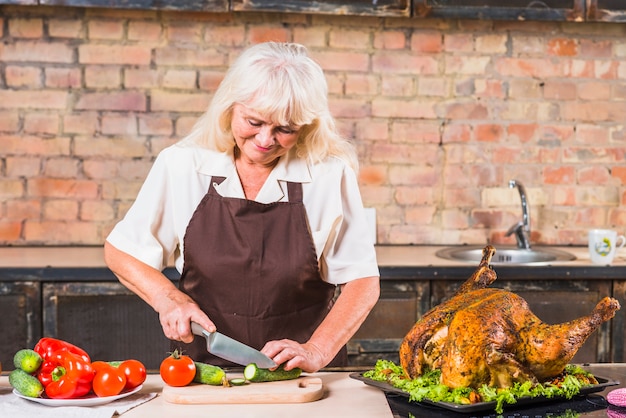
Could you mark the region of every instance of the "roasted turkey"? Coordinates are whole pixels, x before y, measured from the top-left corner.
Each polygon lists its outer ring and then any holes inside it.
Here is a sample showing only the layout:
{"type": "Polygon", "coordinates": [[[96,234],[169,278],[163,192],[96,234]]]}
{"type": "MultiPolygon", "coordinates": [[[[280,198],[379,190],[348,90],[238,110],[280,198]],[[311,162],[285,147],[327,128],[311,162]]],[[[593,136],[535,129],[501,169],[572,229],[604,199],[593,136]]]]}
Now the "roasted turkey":
{"type": "Polygon", "coordinates": [[[489,263],[496,250],[488,244],[483,250],[483,257],[476,271],[457,291],[451,298],[428,311],[412,328],[403,339],[399,352],[401,366],[408,377],[414,378],[429,370],[441,369],[441,383],[453,388],[462,387],[478,388],[484,384],[494,387],[510,387],[516,382],[544,382],[560,374],[586,340],[602,323],[611,319],[620,307],[618,300],[608,297],[603,298],[589,315],[565,323],[552,325],[544,323],[531,312],[526,301],[514,293],[501,289],[487,288],[497,277],[489,263]]]}

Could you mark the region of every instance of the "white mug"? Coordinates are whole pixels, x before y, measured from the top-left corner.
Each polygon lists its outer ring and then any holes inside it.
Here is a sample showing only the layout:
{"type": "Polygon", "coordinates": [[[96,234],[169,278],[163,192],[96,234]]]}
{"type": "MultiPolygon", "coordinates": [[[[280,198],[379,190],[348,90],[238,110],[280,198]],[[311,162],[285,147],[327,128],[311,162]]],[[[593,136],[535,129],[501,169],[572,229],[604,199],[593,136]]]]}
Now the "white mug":
{"type": "Polygon", "coordinates": [[[593,264],[606,265],[610,265],[613,261],[617,249],[623,247],[626,243],[626,238],[622,235],[618,235],[616,231],[604,229],[594,229],[589,231],[589,240],[588,245],[590,257],[593,264]]]}

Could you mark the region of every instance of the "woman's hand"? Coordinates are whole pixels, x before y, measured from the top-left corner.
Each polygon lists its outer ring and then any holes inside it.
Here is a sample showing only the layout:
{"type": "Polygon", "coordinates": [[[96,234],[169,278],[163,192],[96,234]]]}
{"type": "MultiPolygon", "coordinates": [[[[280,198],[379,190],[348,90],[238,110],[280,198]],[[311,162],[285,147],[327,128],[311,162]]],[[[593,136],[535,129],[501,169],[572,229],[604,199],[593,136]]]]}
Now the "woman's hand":
{"type": "Polygon", "coordinates": [[[216,330],[215,325],[190,297],[177,289],[174,289],[169,292],[154,300],[154,309],[159,313],[159,317],[162,328],[165,335],[168,339],[190,343],[193,341],[194,337],[191,331],[191,321],[196,322],[211,333],[216,330]]]}
{"type": "Polygon", "coordinates": [[[279,365],[284,364],[284,370],[290,370],[297,367],[306,372],[312,373],[317,371],[329,363],[333,358],[326,358],[320,348],[311,343],[307,343],[301,344],[295,341],[286,339],[267,342],[261,351],[276,362],[279,365]]]}

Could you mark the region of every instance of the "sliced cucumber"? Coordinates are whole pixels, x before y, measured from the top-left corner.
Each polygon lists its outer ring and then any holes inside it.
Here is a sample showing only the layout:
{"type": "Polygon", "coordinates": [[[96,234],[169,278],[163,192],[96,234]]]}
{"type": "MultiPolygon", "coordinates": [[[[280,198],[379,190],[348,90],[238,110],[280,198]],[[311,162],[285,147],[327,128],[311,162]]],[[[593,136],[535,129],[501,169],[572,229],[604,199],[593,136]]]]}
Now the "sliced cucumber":
{"type": "Polygon", "coordinates": [[[233,378],[229,380],[229,384],[233,386],[242,386],[247,384],[248,383],[246,379],[244,378],[233,378]]]}
{"type": "Polygon", "coordinates": [[[284,370],[283,365],[279,366],[276,370],[272,371],[268,369],[259,368],[254,362],[245,367],[244,372],[244,377],[251,382],[265,382],[287,380],[298,378],[303,371],[298,367],[288,371],[284,370]]]}

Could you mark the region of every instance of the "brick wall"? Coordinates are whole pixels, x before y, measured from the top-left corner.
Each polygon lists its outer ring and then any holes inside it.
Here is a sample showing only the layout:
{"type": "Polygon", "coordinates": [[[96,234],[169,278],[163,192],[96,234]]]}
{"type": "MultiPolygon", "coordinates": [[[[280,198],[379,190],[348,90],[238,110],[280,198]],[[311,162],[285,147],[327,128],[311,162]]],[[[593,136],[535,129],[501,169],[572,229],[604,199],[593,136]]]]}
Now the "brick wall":
{"type": "Polygon", "coordinates": [[[344,132],[358,143],[361,165],[360,181],[365,205],[377,209],[379,243],[398,244],[515,243],[503,233],[522,216],[518,191],[508,188],[509,179],[519,179],[526,187],[532,212],[533,243],[585,245],[587,228],[608,226],[626,230],[626,24],[465,21],[257,13],[214,14],[16,6],[0,6],[0,245],[100,245],[113,224],[124,215],[158,151],[182,137],[204,110],[226,67],[244,46],[266,40],[293,41],[305,44],[327,72],[332,108],[344,132]]]}

